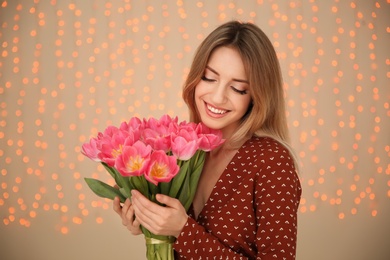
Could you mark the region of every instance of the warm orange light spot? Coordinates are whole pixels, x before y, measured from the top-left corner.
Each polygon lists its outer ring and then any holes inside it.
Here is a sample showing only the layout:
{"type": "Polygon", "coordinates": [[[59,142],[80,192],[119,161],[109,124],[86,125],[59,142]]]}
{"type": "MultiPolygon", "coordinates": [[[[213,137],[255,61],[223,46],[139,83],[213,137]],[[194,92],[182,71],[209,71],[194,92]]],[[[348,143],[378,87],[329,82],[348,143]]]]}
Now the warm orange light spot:
{"type": "Polygon", "coordinates": [[[40,201],[42,197],[41,194],[37,194],[39,193],[35,194],[34,198],[39,201],[39,199],[40,201]]]}
{"type": "Polygon", "coordinates": [[[97,217],[96,219],[96,223],[101,224],[103,223],[103,218],[101,217],[97,217]]]}
{"type": "Polygon", "coordinates": [[[82,212],[83,217],[84,216],[88,216],[89,215],[89,211],[87,209],[83,209],[82,212]]]}
{"type": "Polygon", "coordinates": [[[11,214],[15,214],[15,208],[13,207],[9,207],[8,212],[11,214]]]}
{"type": "Polygon", "coordinates": [[[82,188],[82,184],[81,183],[77,183],[76,185],[75,183],[75,189],[77,190],[81,190],[82,188]]]}
{"type": "Polygon", "coordinates": [[[29,215],[31,218],[35,218],[37,215],[38,214],[34,211],[30,211],[29,214],[29,215]]]}
{"type": "Polygon", "coordinates": [[[74,222],[72,223],[78,224],[82,224],[83,221],[82,218],[78,217],[73,217],[72,221],[74,222]]]}
{"type": "Polygon", "coordinates": [[[61,227],[61,230],[60,230],[62,234],[68,234],[69,230],[68,227],[61,227]]]}

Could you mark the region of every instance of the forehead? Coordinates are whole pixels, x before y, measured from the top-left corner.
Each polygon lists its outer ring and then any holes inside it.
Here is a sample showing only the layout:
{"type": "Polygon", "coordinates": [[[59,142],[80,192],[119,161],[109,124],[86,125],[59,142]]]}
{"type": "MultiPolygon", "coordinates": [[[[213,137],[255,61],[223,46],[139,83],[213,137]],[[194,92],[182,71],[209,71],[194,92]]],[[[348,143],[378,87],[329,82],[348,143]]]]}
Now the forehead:
{"type": "Polygon", "coordinates": [[[246,73],[244,63],[242,58],[239,52],[235,49],[230,47],[223,46],[216,48],[211,54],[207,66],[211,67],[214,70],[219,74],[224,75],[229,75],[234,78],[239,78],[246,79],[246,73]]]}

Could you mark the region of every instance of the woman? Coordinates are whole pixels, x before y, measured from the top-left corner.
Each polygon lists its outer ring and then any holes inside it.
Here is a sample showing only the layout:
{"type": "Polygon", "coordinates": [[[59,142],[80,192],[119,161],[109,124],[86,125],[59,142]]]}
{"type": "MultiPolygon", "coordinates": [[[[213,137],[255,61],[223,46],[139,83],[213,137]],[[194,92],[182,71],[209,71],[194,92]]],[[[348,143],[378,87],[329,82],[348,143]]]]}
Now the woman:
{"type": "Polygon", "coordinates": [[[286,122],[281,73],[275,51],[267,36],[254,24],[233,21],[222,25],[212,32],[198,48],[183,90],[183,98],[189,107],[191,120],[195,122],[202,122],[209,127],[221,130],[226,141],[222,146],[208,153],[193,203],[190,209],[187,213],[178,200],[162,195],[157,195],[157,200],[167,207],[162,207],[150,201],[136,191],[132,191],[132,201],[127,200],[121,207],[118,199],[114,199],[114,209],[122,219],[122,223],[134,234],[141,234],[140,224],[155,234],[176,236],[174,247],[177,259],[295,259],[297,232],[297,212],[301,194],[301,189],[295,166],[295,162],[288,144],[288,132],[286,122]]]}

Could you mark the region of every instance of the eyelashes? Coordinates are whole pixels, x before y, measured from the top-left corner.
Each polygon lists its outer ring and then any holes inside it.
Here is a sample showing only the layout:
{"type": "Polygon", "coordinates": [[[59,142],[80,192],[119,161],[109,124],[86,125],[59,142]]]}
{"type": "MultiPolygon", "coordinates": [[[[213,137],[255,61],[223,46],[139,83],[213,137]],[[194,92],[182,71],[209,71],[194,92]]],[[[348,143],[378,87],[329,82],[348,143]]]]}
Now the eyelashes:
{"type": "Polygon", "coordinates": [[[207,78],[208,77],[203,76],[200,78],[204,81],[209,82],[214,82],[215,80],[207,78]]]}
{"type": "Polygon", "coordinates": [[[232,88],[233,90],[238,93],[242,95],[243,95],[247,94],[247,90],[239,90],[233,87],[232,88]]]}
{"type": "MultiPolygon", "coordinates": [[[[231,85],[231,89],[235,92],[241,95],[243,95],[247,94],[247,90],[240,90],[232,86],[231,85]]],[[[201,79],[202,80],[206,82],[215,82],[216,80],[205,77],[207,76],[202,76],[201,79]]]]}

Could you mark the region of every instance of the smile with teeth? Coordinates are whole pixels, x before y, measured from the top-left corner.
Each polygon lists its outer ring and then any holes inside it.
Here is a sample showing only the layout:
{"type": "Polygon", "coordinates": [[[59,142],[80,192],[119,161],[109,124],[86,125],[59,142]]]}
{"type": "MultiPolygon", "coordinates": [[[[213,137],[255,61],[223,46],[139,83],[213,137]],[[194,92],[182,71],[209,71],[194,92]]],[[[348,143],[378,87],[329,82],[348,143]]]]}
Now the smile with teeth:
{"type": "Polygon", "coordinates": [[[207,103],[207,108],[213,113],[218,114],[222,114],[220,115],[227,113],[228,111],[226,110],[218,109],[208,104],[207,103]]]}

